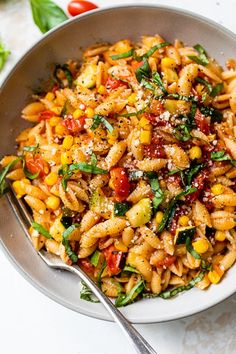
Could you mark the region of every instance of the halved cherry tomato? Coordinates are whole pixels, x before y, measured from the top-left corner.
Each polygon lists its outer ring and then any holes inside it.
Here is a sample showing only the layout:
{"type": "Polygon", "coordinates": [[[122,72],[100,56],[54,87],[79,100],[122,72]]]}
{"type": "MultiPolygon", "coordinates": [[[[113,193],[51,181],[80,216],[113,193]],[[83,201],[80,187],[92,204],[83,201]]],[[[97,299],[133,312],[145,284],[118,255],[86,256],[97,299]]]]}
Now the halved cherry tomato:
{"type": "Polygon", "coordinates": [[[210,133],[210,126],[209,122],[208,122],[206,117],[201,113],[199,109],[196,110],[195,118],[195,122],[197,126],[200,130],[202,132],[207,135],[210,133]]]}
{"type": "Polygon", "coordinates": [[[116,200],[121,202],[125,200],[128,196],[130,191],[130,183],[126,172],[124,168],[118,167],[114,168],[112,168],[111,172],[110,170],[111,180],[111,184],[113,185],[115,193],[115,198],[116,200]]]}
{"type": "Polygon", "coordinates": [[[62,123],[68,130],[72,135],[74,135],[78,133],[82,130],[83,130],[85,122],[85,117],[82,117],[78,119],[75,119],[71,117],[68,117],[64,119],[62,123]]]}
{"type": "Polygon", "coordinates": [[[93,266],[88,258],[83,258],[85,259],[80,259],[79,262],[80,265],[85,271],[89,273],[93,273],[95,269],[95,267],[93,266]]]}
{"type": "Polygon", "coordinates": [[[176,258],[175,256],[171,256],[169,255],[165,257],[164,260],[161,260],[157,262],[156,266],[159,268],[166,268],[173,264],[175,262],[176,258]]]}
{"type": "Polygon", "coordinates": [[[43,160],[41,156],[34,155],[30,153],[27,153],[25,159],[26,163],[26,167],[29,172],[33,174],[35,174],[39,173],[39,177],[45,177],[49,172],[49,168],[48,163],[44,160],[43,160]]]}
{"type": "Polygon", "coordinates": [[[123,86],[128,86],[123,81],[116,79],[110,76],[109,76],[106,83],[106,90],[109,92],[123,86]]]}
{"type": "Polygon", "coordinates": [[[92,10],[97,8],[98,6],[93,3],[89,1],[83,0],[73,0],[69,2],[68,7],[68,11],[71,16],[76,16],[88,11],[92,10]]]}
{"type": "Polygon", "coordinates": [[[120,266],[120,264],[123,254],[121,251],[117,251],[114,246],[115,245],[111,245],[111,246],[107,248],[102,251],[105,257],[110,275],[114,275],[119,273],[121,271],[120,266]]]}
{"type": "Polygon", "coordinates": [[[46,110],[39,113],[39,121],[50,119],[51,117],[55,116],[55,113],[49,110],[46,110]]]}

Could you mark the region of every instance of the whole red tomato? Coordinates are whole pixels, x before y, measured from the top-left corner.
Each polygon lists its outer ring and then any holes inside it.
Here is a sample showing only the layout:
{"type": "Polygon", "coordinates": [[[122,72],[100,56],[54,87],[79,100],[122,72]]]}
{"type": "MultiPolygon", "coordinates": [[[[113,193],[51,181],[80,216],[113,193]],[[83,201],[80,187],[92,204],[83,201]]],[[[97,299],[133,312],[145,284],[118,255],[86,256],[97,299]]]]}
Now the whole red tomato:
{"type": "Polygon", "coordinates": [[[89,1],[81,0],[73,0],[69,2],[68,7],[68,11],[71,16],[76,16],[88,11],[92,10],[97,8],[98,6],[93,3],[89,1]]]}

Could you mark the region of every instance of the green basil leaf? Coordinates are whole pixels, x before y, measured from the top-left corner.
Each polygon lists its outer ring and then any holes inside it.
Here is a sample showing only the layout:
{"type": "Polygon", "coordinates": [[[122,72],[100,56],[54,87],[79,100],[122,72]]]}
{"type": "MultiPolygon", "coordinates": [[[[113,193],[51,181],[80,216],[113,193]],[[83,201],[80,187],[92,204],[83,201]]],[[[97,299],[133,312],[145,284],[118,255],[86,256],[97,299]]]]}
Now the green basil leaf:
{"type": "Polygon", "coordinates": [[[99,303],[99,301],[94,295],[90,289],[83,280],[82,282],[81,280],[81,282],[80,299],[91,302],[95,303],[99,303]]]}
{"type": "Polygon", "coordinates": [[[91,264],[95,267],[97,267],[101,253],[101,251],[100,253],[97,249],[92,255],[90,259],[91,264]]]}
{"type": "Polygon", "coordinates": [[[77,254],[72,251],[69,239],[68,239],[70,235],[73,231],[79,227],[79,224],[73,224],[65,230],[62,235],[62,244],[64,245],[65,249],[66,252],[69,257],[73,263],[76,263],[78,261],[78,257],[77,254]]]}
{"type": "Polygon", "coordinates": [[[27,146],[23,147],[23,150],[29,152],[33,152],[37,150],[39,146],[39,144],[35,145],[37,146],[27,146]]]}
{"type": "Polygon", "coordinates": [[[11,52],[8,50],[6,50],[4,45],[2,44],[4,43],[0,43],[0,71],[2,70],[11,52]]]}
{"type": "Polygon", "coordinates": [[[91,164],[94,166],[98,165],[97,164],[97,157],[93,152],[91,155],[91,164]]]}
{"type": "Polygon", "coordinates": [[[222,91],[224,87],[223,83],[219,83],[212,88],[212,92],[211,92],[210,96],[213,97],[217,96],[222,91]]]}
{"type": "Polygon", "coordinates": [[[190,165],[190,168],[185,171],[185,173],[187,185],[190,185],[192,181],[194,176],[201,170],[206,166],[203,164],[196,164],[196,162],[197,161],[193,160],[190,165]]]}
{"type": "Polygon", "coordinates": [[[151,188],[154,194],[154,198],[152,200],[153,207],[154,211],[156,211],[158,207],[162,202],[164,198],[164,194],[160,187],[159,182],[157,178],[152,178],[154,179],[150,179],[150,182],[151,188]]]}
{"type": "Polygon", "coordinates": [[[191,137],[188,127],[185,125],[178,125],[178,126],[174,128],[173,133],[175,137],[177,140],[185,142],[191,139],[191,137]]]}
{"type": "MultiPolygon", "coordinates": [[[[69,66],[66,64],[61,65],[56,63],[54,71],[53,76],[55,80],[58,84],[60,88],[64,88],[65,86],[63,81],[58,74],[59,71],[63,71],[66,78],[67,79],[68,87],[71,88],[73,83],[73,77],[71,71],[69,70],[69,66]]],[[[64,108],[65,106],[64,104],[63,110],[64,109],[65,110],[67,108],[64,108]]],[[[62,117],[64,113],[63,111],[63,113],[63,114],[61,113],[62,117]]]]}
{"type": "Polygon", "coordinates": [[[22,160],[22,157],[18,157],[20,158],[17,158],[11,162],[5,167],[0,171],[0,197],[2,197],[8,190],[6,182],[6,176],[19,161],[22,160]]]}
{"type": "Polygon", "coordinates": [[[72,224],[73,222],[73,218],[71,216],[67,216],[63,215],[60,220],[60,221],[65,228],[69,228],[72,224]]]}
{"type": "Polygon", "coordinates": [[[142,79],[147,78],[149,78],[151,74],[151,69],[147,60],[148,59],[144,59],[144,62],[143,63],[135,72],[136,77],[139,83],[140,82],[141,84],[142,79]]]}
{"type": "Polygon", "coordinates": [[[120,54],[110,56],[112,60],[116,60],[126,58],[133,57],[134,53],[134,49],[132,49],[128,51],[120,54]]]}
{"type": "Polygon", "coordinates": [[[141,81],[140,85],[146,88],[147,89],[148,89],[153,92],[155,92],[156,89],[155,88],[152,84],[152,83],[143,78],[141,81]]]}
{"type": "Polygon", "coordinates": [[[141,56],[142,60],[144,58],[146,58],[146,59],[153,55],[156,51],[164,47],[171,45],[172,44],[168,42],[164,42],[159,44],[158,44],[150,48],[146,53],[141,56]]]}
{"type": "Polygon", "coordinates": [[[176,93],[170,93],[168,94],[167,94],[166,98],[172,98],[177,100],[181,100],[187,102],[198,102],[198,98],[197,98],[194,96],[186,96],[176,93]]]}
{"type": "Polygon", "coordinates": [[[197,76],[196,81],[206,86],[207,89],[209,94],[211,97],[215,97],[217,95],[222,91],[224,86],[223,83],[219,83],[213,87],[208,81],[203,79],[203,78],[198,77],[197,76]]]}
{"type": "Polygon", "coordinates": [[[91,164],[89,164],[85,162],[79,162],[81,163],[77,163],[69,165],[69,171],[72,172],[76,170],[80,170],[82,172],[96,174],[107,174],[108,172],[108,171],[95,166],[91,164]]]}
{"type": "Polygon", "coordinates": [[[223,118],[223,113],[218,110],[211,107],[205,106],[204,106],[200,107],[200,109],[201,113],[205,116],[210,116],[212,121],[212,122],[216,122],[220,123],[221,122],[223,118]]]}
{"type": "Polygon", "coordinates": [[[40,233],[38,234],[40,234],[49,239],[53,239],[52,235],[40,224],[36,222],[32,222],[31,225],[33,228],[34,229],[40,233]]]}
{"type": "Polygon", "coordinates": [[[186,239],[186,248],[189,253],[195,258],[201,260],[201,257],[198,252],[195,251],[192,245],[192,242],[190,237],[188,236],[186,239]]]}
{"type": "Polygon", "coordinates": [[[181,230],[178,231],[176,238],[176,242],[174,242],[178,245],[180,244],[184,244],[186,243],[186,239],[189,238],[191,240],[192,240],[194,235],[196,231],[196,227],[186,227],[185,229],[181,230]]]}
{"type": "Polygon", "coordinates": [[[202,79],[204,78],[198,77],[196,79],[197,82],[203,84],[205,86],[206,86],[207,89],[209,94],[211,94],[213,89],[212,85],[206,80],[202,79]]]}
{"type": "Polygon", "coordinates": [[[38,27],[42,33],[46,33],[49,30],[68,19],[68,17],[62,9],[58,6],[51,0],[30,0],[30,2],[33,18],[35,23],[38,27]]]}
{"type": "Polygon", "coordinates": [[[226,153],[225,151],[221,150],[222,151],[212,152],[211,155],[211,159],[217,161],[230,160],[230,158],[226,153]]]}
{"type": "Polygon", "coordinates": [[[135,273],[140,274],[140,272],[135,268],[131,266],[127,265],[123,268],[123,270],[121,271],[135,273]]]}
{"type": "Polygon", "coordinates": [[[114,203],[114,215],[117,216],[124,216],[126,213],[131,207],[129,203],[127,202],[116,202],[118,203],[114,203]]]}
{"type": "Polygon", "coordinates": [[[207,54],[204,48],[199,44],[195,45],[194,48],[198,51],[199,55],[200,56],[188,56],[190,59],[194,61],[198,64],[205,66],[209,64],[209,61],[207,57],[207,54]]]}
{"type": "Polygon", "coordinates": [[[122,293],[116,298],[115,305],[117,307],[125,306],[134,301],[137,296],[144,290],[145,286],[143,279],[134,286],[128,294],[122,294],[122,293]]]}
{"type": "Polygon", "coordinates": [[[113,131],[113,128],[111,124],[106,120],[106,118],[100,115],[95,115],[93,118],[93,123],[91,127],[90,128],[92,131],[96,129],[97,129],[100,124],[103,124],[110,133],[114,132],[113,131]]]}
{"type": "Polygon", "coordinates": [[[106,261],[104,260],[103,264],[98,274],[97,279],[97,283],[99,287],[100,289],[101,287],[101,279],[103,272],[107,265],[106,261]]]}
{"type": "Polygon", "coordinates": [[[195,188],[187,187],[187,189],[183,192],[180,193],[173,198],[168,205],[164,213],[163,218],[158,228],[158,232],[159,232],[163,231],[167,224],[168,225],[169,225],[174,215],[176,207],[177,201],[181,198],[197,191],[197,189],[195,188]]]}
{"type": "Polygon", "coordinates": [[[167,93],[167,92],[162,81],[160,74],[157,71],[153,73],[152,78],[154,83],[160,88],[163,93],[167,93]]]}
{"type": "Polygon", "coordinates": [[[146,106],[142,109],[138,111],[130,113],[120,114],[118,115],[121,117],[128,117],[137,116],[142,114],[146,112],[147,108],[148,108],[150,103],[148,103],[147,106],[146,106]]]}

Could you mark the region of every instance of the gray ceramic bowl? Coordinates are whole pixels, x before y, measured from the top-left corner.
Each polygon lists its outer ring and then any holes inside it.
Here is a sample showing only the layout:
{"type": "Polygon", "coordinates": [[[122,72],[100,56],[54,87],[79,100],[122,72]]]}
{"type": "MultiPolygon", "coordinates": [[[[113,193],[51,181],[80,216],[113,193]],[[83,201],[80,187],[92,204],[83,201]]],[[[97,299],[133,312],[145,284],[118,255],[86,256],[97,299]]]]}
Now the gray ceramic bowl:
{"type": "MultiPolygon", "coordinates": [[[[93,11],[80,17],[68,21],[46,35],[24,55],[11,72],[3,84],[0,91],[0,156],[14,152],[14,137],[27,125],[20,117],[21,108],[28,102],[32,89],[38,86],[39,80],[48,77],[53,63],[63,62],[69,58],[77,58],[81,56],[81,48],[85,47],[99,41],[114,42],[123,38],[130,38],[135,41],[143,34],[160,34],[169,41],[178,38],[191,45],[201,43],[211,55],[223,63],[227,57],[233,57],[235,53],[236,37],[230,32],[213,22],[187,12],[171,8],[145,5],[141,6],[124,6],[93,11]]],[[[0,201],[0,223],[1,243],[5,252],[22,275],[41,291],[54,300],[69,308],[84,314],[102,319],[111,319],[104,309],[101,304],[93,304],[79,300],[79,280],[71,274],[49,269],[37,255],[32,246],[25,236],[5,198],[0,201]]],[[[160,299],[146,300],[130,305],[122,310],[131,321],[141,323],[159,322],[179,318],[196,313],[218,303],[232,294],[236,291],[236,267],[234,267],[217,287],[212,287],[206,292],[194,289],[168,301],[160,299]]]]}

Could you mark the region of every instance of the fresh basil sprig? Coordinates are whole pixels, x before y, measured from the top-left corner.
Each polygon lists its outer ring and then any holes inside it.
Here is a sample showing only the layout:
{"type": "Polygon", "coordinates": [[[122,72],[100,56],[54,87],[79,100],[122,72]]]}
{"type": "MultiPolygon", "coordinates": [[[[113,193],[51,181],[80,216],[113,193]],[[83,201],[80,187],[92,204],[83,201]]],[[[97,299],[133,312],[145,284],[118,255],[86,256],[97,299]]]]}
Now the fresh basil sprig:
{"type": "Polygon", "coordinates": [[[125,306],[134,301],[137,296],[144,290],[145,286],[145,284],[143,280],[141,280],[134,286],[128,294],[126,294],[120,293],[118,297],[116,298],[115,305],[117,307],[125,306]]]}
{"type": "Polygon", "coordinates": [[[191,58],[190,59],[194,61],[198,64],[205,66],[209,64],[209,60],[208,60],[206,51],[205,50],[200,44],[196,44],[194,47],[194,49],[196,49],[199,54],[198,56],[191,55],[187,57],[191,58]]]}
{"type": "Polygon", "coordinates": [[[30,0],[30,2],[33,18],[35,23],[38,27],[42,33],[46,33],[49,30],[68,19],[68,17],[62,9],[51,0],[30,0]]]}
{"type": "Polygon", "coordinates": [[[14,167],[18,162],[22,160],[22,157],[18,157],[20,158],[17,158],[11,162],[5,167],[0,172],[0,197],[2,197],[8,190],[6,182],[6,176],[14,167]]]}
{"type": "Polygon", "coordinates": [[[32,222],[31,225],[33,229],[39,232],[39,234],[40,234],[49,239],[53,239],[52,235],[40,224],[36,222],[32,222]]]}
{"type": "Polygon", "coordinates": [[[73,263],[76,263],[78,261],[78,257],[76,253],[73,252],[71,247],[69,239],[68,239],[72,232],[79,227],[79,224],[73,224],[65,230],[62,235],[62,244],[64,245],[65,249],[66,252],[69,257],[73,263]]]}
{"type": "Polygon", "coordinates": [[[100,115],[95,115],[93,118],[93,123],[91,127],[90,128],[92,131],[98,128],[99,125],[102,124],[105,126],[109,133],[112,133],[114,129],[113,128],[113,127],[106,118],[100,115]]]}
{"type": "Polygon", "coordinates": [[[2,44],[4,43],[0,43],[0,71],[2,70],[7,60],[9,55],[10,55],[10,51],[6,49],[4,45],[2,44]]]}

